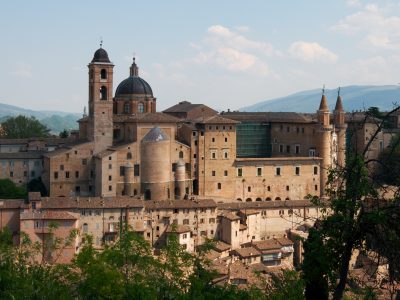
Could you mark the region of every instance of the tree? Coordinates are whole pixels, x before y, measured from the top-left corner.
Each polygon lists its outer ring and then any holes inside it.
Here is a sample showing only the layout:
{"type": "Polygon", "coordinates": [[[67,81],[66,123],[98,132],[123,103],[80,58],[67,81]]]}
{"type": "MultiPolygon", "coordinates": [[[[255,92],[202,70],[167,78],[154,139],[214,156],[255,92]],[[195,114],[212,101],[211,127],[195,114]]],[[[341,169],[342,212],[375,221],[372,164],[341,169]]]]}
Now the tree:
{"type": "Polygon", "coordinates": [[[59,133],[59,137],[62,138],[68,138],[69,134],[70,134],[69,131],[68,131],[65,129],[59,133]]]}
{"type": "Polygon", "coordinates": [[[329,200],[325,201],[313,198],[314,204],[320,208],[323,214],[310,231],[308,239],[304,242],[304,261],[302,266],[303,276],[306,283],[305,296],[309,299],[328,299],[326,288],[328,286],[333,299],[342,299],[348,282],[349,270],[349,264],[354,250],[358,250],[362,253],[376,252],[387,259],[392,267],[391,276],[386,279],[392,283],[399,279],[399,266],[397,255],[400,251],[400,228],[399,224],[400,208],[398,196],[390,200],[382,199],[381,192],[383,187],[377,182],[372,180],[368,167],[370,163],[376,163],[375,159],[365,160],[366,154],[377,135],[382,129],[386,118],[398,110],[398,107],[384,117],[371,137],[362,152],[347,152],[346,163],[344,167],[330,170],[327,192],[329,200]]]}
{"type": "Polygon", "coordinates": [[[11,117],[1,124],[2,128],[4,132],[4,137],[11,139],[25,138],[40,137],[48,137],[50,130],[46,126],[41,123],[34,117],[28,117],[20,115],[16,117],[11,117]]]}
{"type": "Polygon", "coordinates": [[[0,179],[0,199],[21,199],[26,197],[27,196],[27,192],[25,188],[16,186],[14,182],[7,178],[8,179],[0,179]]]}
{"type": "Polygon", "coordinates": [[[42,197],[47,195],[47,190],[43,182],[42,181],[41,177],[37,177],[39,178],[35,178],[30,181],[27,186],[28,192],[40,192],[42,197]]]}

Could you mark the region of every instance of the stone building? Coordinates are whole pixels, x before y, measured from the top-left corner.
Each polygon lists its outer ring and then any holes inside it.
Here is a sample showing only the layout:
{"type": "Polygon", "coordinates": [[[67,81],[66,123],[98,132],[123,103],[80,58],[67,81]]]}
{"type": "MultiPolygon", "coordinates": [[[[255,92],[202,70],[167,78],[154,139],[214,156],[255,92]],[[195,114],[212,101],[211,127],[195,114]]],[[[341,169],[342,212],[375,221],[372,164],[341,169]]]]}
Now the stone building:
{"type": "Polygon", "coordinates": [[[88,114],[79,120],[79,134],[75,140],[57,141],[53,148],[31,141],[28,145],[29,150],[24,154],[17,141],[7,146],[16,154],[3,154],[1,176],[13,178],[17,184],[25,184],[33,178],[41,177],[51,197],[88,196],[108,197],[121,196],[139,196],[147,200],[183,199],[195,195],[228,201],[261,201],[302,200],[308,195],[323,196],[328,167],[344,164],[346,122],[341,99],[339,95],[332,118],[328,107],[326,98],[323,94],[316,114],[280,113],[255,113],[231,112],[219,113],[204,105],[183,101],[161,112],[156,112],[157,100],[150,85],[139,76],[139,69],[134,58],[129,71],[129,77],[119,83],[113,95],[113,65],[105,49],[99,48],[88,65],[88,114]]]}

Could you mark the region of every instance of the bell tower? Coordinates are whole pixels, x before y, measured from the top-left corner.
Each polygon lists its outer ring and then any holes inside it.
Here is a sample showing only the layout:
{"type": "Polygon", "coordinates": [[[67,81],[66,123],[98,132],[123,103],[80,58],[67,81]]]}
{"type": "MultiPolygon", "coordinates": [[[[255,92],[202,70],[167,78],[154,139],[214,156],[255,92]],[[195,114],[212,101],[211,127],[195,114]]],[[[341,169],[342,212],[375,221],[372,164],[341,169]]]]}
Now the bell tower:
{"type": "Polygon", "coordinates": [[[96,51],[92,60],[88,65],[89,73],[89,112],[88,135],[89,141],[94,141],[94,153],[97,153],[111,146],[113,141],[113,101],[112,97],[113,89],[113,69],[114,65],[110,62],[107,52],[102,47],[102,42],[100,48],[96,51]]]}

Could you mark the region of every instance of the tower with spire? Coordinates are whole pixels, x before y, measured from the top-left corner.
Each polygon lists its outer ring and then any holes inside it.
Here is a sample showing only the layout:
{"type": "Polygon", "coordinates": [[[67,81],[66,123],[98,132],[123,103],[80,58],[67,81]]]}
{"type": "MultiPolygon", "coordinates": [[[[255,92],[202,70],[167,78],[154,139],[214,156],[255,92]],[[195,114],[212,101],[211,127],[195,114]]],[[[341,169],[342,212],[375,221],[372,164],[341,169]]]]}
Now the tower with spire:
{"type": "Polygon", "coordinates": [[[322,159],[321,166],[321,181],[320,185],[321,189],[321,195],[325,195],[325,189],[328,178],[328,171],[331,166],[331,159],[332,155],[331,150],[331,137],[333,129],[332,125],[330,123],[330,112],[328,107],[326,98],[325,93],[325,85],[322,90],[322,94],[319,109],[317,110],[318,130],[318,149],[319,155],[322,159]]]}
{"type": "Polygon", "coordinates": [[[345,111],[344,111],[341,97],[340,92],[340,86],[338,89],[338,94],[334,111],[334,120],[335,130],[337,137],[337,166],[342,168],[345,164],[346,142],[346,132],[347,126],[345,122],[345,111]]]}

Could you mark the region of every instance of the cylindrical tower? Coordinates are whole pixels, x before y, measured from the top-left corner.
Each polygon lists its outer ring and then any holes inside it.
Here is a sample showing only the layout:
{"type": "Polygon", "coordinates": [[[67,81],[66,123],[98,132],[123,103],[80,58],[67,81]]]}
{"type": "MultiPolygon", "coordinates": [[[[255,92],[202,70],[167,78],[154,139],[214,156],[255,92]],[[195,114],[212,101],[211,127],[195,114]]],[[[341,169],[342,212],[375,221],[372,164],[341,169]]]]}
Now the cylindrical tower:
{"type": "Polygon", "coordinates": [[[338,95],[334,111],[334,120],[335,128],[337,135],[337,167],[344,167],[345,165],[346,142],[346,132],[347,126],[345,122],[345,112],[343,108],[342,101],[340,94],[340,89],[339,87],[338,94],[338,95]]]}
{"type": "Polygon", "coordinates": [[[124,187],[125,195],[129,196],[133,196],[134,194],[134,168],[131,163],[127,163],[125,167],[124,183],[124,187]]]}
{"type": "Polygon", "coordinates": [[[153,200],[164,200],[170,198],[170,190],[169,190],[171,179],[171,165],[170,144],[170,140],[167,134],[165,134],[159,127],[154,127],[148,132],[142,140],[140,149],[141,153],[141,191],[144,195],[146,200],[152,199],[153,200]]]}
{"type": "Polygon", "coordinates": [[[319,155],[322,159],[321,168],[321,175],[320,192],[321,196],[325,195],[325,188],[328,178],[328,173],[331,166],[331,137],[332,127],[330,124],[330,112],[327,103],[326,98],[324,92],[321,98],[320,106],[317,112],[318,121],[319,125],[319,155]]]}
{"type": "Polygon", "coordinates": [[[175,199],[184,199],[185,193],[186,172],[185,164],[184,160],[179,160],[177,164],[176,170],[175,173],[175,189],[174,191],[175,195],[175,199]]]}

